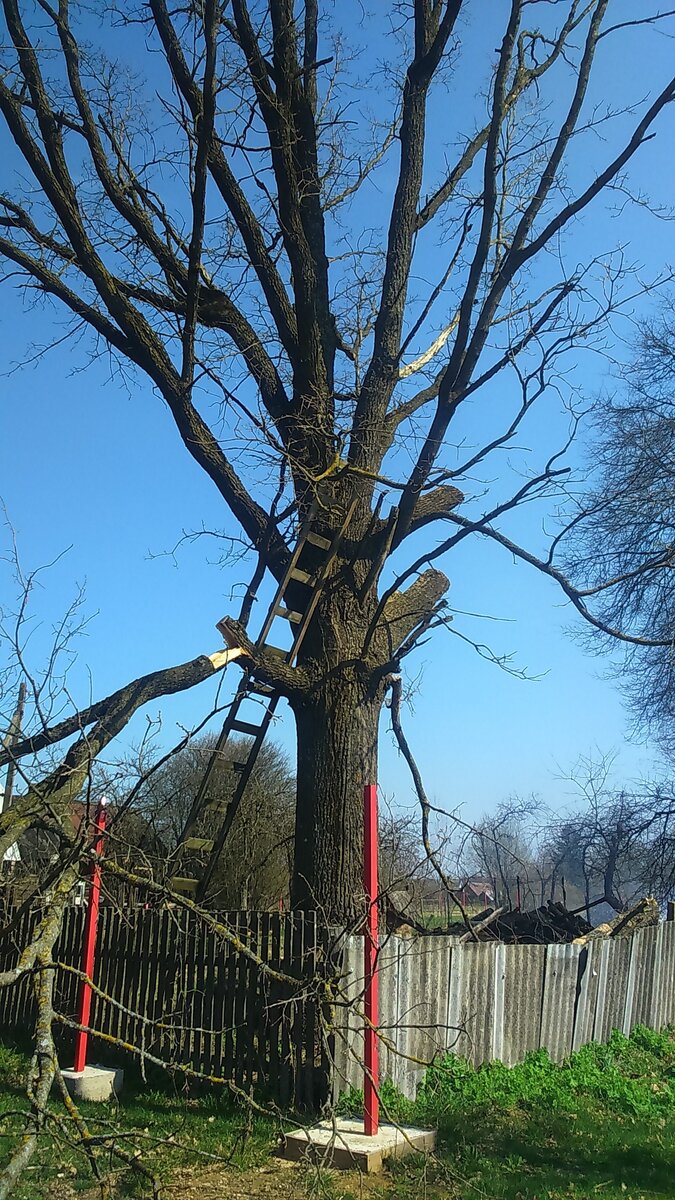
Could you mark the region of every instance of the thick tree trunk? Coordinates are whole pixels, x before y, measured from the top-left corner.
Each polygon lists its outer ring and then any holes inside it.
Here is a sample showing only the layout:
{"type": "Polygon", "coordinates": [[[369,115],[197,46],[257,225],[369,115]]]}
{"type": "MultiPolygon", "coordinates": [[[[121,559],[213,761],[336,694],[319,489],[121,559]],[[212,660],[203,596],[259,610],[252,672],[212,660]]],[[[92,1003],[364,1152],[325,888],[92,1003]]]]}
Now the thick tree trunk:
{"type": "Polygon", "coordinates": [[[351,668],[331,674],[303,700],[294,702],[297,734],[297,793],[294,870],[291,899],[294,907],[320,910],[329,923],[345,924],[363,913],[362,855],[363,851],[363,786],[377,780],[377,744],[379,719],[383,696],[381,686],[375,695],[351,668]]]}
{"type": "MultiPolygon", "coordinates": [[[[295,716],[297,737],[297,788],[295,852],[291,899],[294,908],[321,910],[326,920],[336,924],[348,923],[364,914],[362,871],[363,849],[363,785],[377,782],[377,748],[379,719],[389,673],[398,669],[398,651],[412,631],[420,629],[448,588],[447,577],[430,568],[404,591],[391,594],[381,608],[369,573],[378,547],[367,539],[372,517],[368,509],[361,522],[353,521],[341,549],[342,558],[325,586],[298,656],[299,675],[307,681],[289,692],[289,700],[295,716]]],[[[315,568],[308,553],[302,564],[311,572],[315,568]]]]}

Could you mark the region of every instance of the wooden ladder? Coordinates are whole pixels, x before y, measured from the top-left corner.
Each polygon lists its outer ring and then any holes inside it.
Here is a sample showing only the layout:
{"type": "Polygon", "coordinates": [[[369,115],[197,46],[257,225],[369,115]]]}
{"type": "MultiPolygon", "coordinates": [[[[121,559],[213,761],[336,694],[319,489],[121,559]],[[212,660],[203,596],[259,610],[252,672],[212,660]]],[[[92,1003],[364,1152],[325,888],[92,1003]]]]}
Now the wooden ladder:
{"type": "MultiPolygon", "coordinates": [[[[280,698],[280,693],[270,686],[256,681],[248,671],[242,677],[213,751],[210,757],[177,846],[176,854],[180,863],[192,851],[198,865],[190,874],[174,875],[170,882],[173,890],[202,902],[205,896],[280,698]],[[213,796],[210,786],[217,764],[237,777],[229,802],[213,796]],[[227,740],[234,733],[250,737],[240,761],[224,760],[223,753],[227,740]],[[253,698],[263,710],[257,723],[240,719],[241,706],[253,698]],[[223,818],[214,837],[197,835],[205,817],[214,813],[223,818]]],[[[329,568],[338,551],[356,506],[353,501],[339,530],[329,539],[313,531],[312,524],[316,514],[316,506],[312,506],[285,572],[276,592],[255,644],[256,648],[272,653],[290,665],[294,663],[315,612],[329,568]],[[267,641],[274,626],[280,619],[290,623],[293,637],[289,650],[281,649],[267,641]],[[317,564],[308,570],[306,561],[309,553],[317,564]],[[292,587],[293,603],[286,603],[286,594],[292,587]]]]}

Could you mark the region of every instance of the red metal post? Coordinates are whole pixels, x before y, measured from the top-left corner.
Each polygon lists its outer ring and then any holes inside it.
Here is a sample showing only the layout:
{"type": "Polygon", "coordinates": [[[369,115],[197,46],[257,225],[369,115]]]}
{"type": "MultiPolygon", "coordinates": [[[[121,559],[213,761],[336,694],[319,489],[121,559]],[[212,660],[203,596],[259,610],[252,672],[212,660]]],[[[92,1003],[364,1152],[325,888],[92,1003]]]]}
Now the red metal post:
{"type": "MultiPolygon", "coordinates": [[[[101,886],[101,869],[99,859],[103,851],[105,828],[105,808],[107,801],[103,798],[98,806],[95,818],[95,837],[93,848],[96,858],[92,867],[90,888],[84,930],[82,966],[83,974],[90,979],[93,978],[94,961],[101,886]]],[[[77,1022],[84,1027],[89,1024],[92,990],[86,980],[81,980],[77,1022]]],[[[74,1071],[84,1071],[86,1062],[88,1035],[85,1031],[77,1030],[75,1040],[74,1071]]]]}
{"type": "Polygon", "coordinates": [[[364,940],[364,1008],[365,1018],[364,1049],[365,1072],[364,1081],[364,1131],[367,1136],[377,1135],[379,1124],[379,1045],[377,1030],[379,1019],[379,984],[377,966],[378,940],[378,837],[377,786],[371,784],[364,787],[364,889],[368,908],[364,940]]]}

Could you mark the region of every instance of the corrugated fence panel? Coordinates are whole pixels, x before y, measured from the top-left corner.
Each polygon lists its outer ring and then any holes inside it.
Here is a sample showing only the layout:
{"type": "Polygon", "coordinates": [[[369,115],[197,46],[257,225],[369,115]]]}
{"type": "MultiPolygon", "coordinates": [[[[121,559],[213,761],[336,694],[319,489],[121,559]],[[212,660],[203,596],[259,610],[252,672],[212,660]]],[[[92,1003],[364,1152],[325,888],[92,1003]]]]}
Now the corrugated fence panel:
{"type": "Polygon", "coordinates": [[[540,1040],[546,946],[505,945],[503,949],[505,961],[503,1047],[501,1058],[509,1066],[522,1060],[528,1052],[539,1047],[540,1040]]]}
{"type": "Polygon", "coordinates": [[[571,1052],[572,1046],[579,960],[581,947],[570,944],[548,945],[546,951],[540,1046],[546,1048],[554,1061],[561,1061],[571,1052]]]}
{"type": "Polygon", "coordinates": [[[435,997],[436,1005],[436,1017],[438,1024],[436,1054],[442,1057],[452,1049],[456,1034],[454,1029],[450,1027],[448,1018],[449,991],[452,966],[452,960],[455,950],[452,942],[448,939],[438,938],[438,964],[436,974],[437,993],[435,997]],[[447,940],[446,946],[442,943],[447,940]]]}
{"type": "MultiPolygon", "coordinates": [[[[379,1016],[382,1039],[380,1047],[380,1066],[385,1078],[395,1081],[401,1064],[400,1056],[393,1047],[398,1038],[398,1010],[400,938],[390,937],[382,943],[378,957],[378,966],[380,982],[380,993],[379,1016]]],[[[360,939],[353,939],[359,947],[359,951],[362,955],[360,939]]]]}
{"type": "Polygon", "coordinates": [[[587,947],[582,947],[579,960],[577,994],[572,1047],[573,1051],[593,1040],[596,1008],[598,996],[599,979],[598,958],[599,943],[590,942],[587,947]]]}
{"type": "Polygon", "coordinates": [[[661,1013],[663,1005],[663,982],[665,973],[663,932],[664,926],[660,924],[655,931],[654,983],[652,991],[650,1011],[645,1022],[649,1027],[657,1030],[662,1028],[661,1013]]]}
{"type": "Polygon", "coordinates": [[[658,930],[654,928],[638,929],[632,936],[633,950],[636,960],[636,969],[631,1028],[637,1025],[649,1025],[651,1016],[654,992],[658,987],[656,960],[657,941],[656,936],[658,930]]]}
{"type": "Polygon", "coordinates": [[[466,944],[453,948],[450,982],[450,993],[448,1023],[459,1031],[454,1052],[469,1059],[476,1066],[491,1059],[493,1042],[495,959],[494,947],[487,944],[466,944]]]}
{"type": "Polygon", "coordinates": [[[425,1071],[425,1066],[446,1050],[448,1043],[446,1020],[451,948],[442,937],[431,937],[413,941],[400,940],[398,966],[398,1002],[397,1019],[399,1034],[397,1041],[401,1061],[395,1077],[400,1088],[407,1095],[413,1094],[425,1071]]]}
{"type": "Polygon", "coordinates": [[[393,1078],[397,1086],[407,1095],[415,1094],[415,1074],[409,1059],[415,1039],[414,1021],[418,1018],[415,1011],[419,996],[419,982],[424,954],[417,939],[399,938],[396,1004],[396,1029],[395,1040],[398,1053],[398,1061],[393,1078]]]}
{"type": "Polygon", "coordinates": [[[598,1018],[595,1023],[594,1038],[599,1041],[606,1042],[614,1028],[623,1029],[630,951],[630,939],[620,939],[613,941],[604,941],[602,948],[606,957],[606,971],[604,1003],[598,1013],[598,1018]]]}
{"type": "Polygon", "coordinates": [[[505,983],[505,946],[498,943],[495,947],[494,1001],[492,1031],[492,1037],[491,1058],[503,1060],[505,983]]]}
{"type": "MultiPolygon", "coordinates": [[[[607,1040],[612,1029],[642,1023],[661,1028],[675,1017],[675,923],[639,931],[630,938],[592,942],[585,946],[452,945],[440,936],[415,939],[389,937],[380,954],[381,1074],[412,1098],[427,1063],[450,1050],[477,1064],[497,1058],[510,1065],[521,1061],[529,1051],[543,1045],[556,1061],[562,1061],[571,1051],[592,1040],[607,1040]]],[[[349,1033],[354,1053],[339,1056],[339,1069],[355,1087],[362,1085],[361,1039],[358,1033],[349,1033]]],[[[343,968],[350,974],[352,995],[362,988],[362,942],[351,937],[343,968]]],[[[352,1013],[349,1025],[358,1027],[359,1021],[352,1013]]]]}
{"type": "Polygon", "coordinates": [[[638,946],[635,936],[630,940],[626,987],[624,1001],[623,1023],[620,1027],[627,1037],[630,1032],[632,1025],[632,1018],[638,969],[638,963],[640,955],[638,946]]]}
{"type": "Polygon", "coordinates": [[[663,953],[661,991],[661,1026],[675,1024],[675,922],[669,922],[662,926],[662,937],[663,953]]]}
{"type": "MultiPolygon", "coordinates": [[[[557,1062],[591,1039],[607,1040],[613,1028],[631,1028],[640,1023],[661,1027],[675,1020],[675,923],[638,931],[631,938],[575,945],[547,946],[448,945],[444,938],[389,939],[384,952],[388,966],[381,974],[381,1011],[384,1036],[389,1043],[383,1054],[383,1075],[392,1079],[407,1095],[413,1096],[424,1065],[446,1047],[477,1064],[498,1057],[512,1065],[541,1044],[557,1062]],[[440,1035],[445,1001],[449,1030],[445,1046],[440,1035]],[[399,942],[396,961],[391,942],[399,942]]],[[[352,1059],[352,1083],[360,1083],[360,1065],[352,1059]]]]}

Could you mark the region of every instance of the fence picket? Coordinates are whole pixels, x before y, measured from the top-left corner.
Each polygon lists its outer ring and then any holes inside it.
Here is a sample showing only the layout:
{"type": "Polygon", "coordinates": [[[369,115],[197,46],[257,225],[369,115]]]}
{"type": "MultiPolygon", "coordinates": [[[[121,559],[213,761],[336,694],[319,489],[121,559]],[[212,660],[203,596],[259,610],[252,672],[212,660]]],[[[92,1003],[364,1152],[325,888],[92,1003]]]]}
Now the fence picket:
{"type": "MultiPolygon", "coordinates": [[[[281,1103],[286,1105],[291,1097],[291,1068],[290,1031],[294,1018],[293,1003],[288,985],[281,983],[279,987],[280,1060],[279,1069],[279,1092],[281,1103]]],[[[280,968],[285,975],[291,975],[293,966],[292,945],[296,915],[288,913],[281,927],[282,942],[280,968]]]]}

